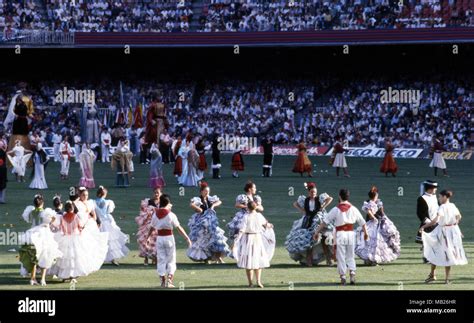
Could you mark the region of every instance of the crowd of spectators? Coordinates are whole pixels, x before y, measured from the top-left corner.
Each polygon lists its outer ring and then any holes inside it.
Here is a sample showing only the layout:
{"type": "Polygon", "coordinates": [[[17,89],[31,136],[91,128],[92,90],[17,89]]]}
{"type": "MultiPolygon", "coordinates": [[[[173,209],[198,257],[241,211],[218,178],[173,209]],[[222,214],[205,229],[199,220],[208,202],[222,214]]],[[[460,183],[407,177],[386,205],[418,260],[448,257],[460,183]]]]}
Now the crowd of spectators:
{"type": "MultiPolygon", "coordinates": [[[[268,134],[273,135],[276,143],[293,145],[302,140],[317,145],[332,145],[337,134],[342,134],[351,146],[383,146],[385,138],[390,137],[397,146],[422,148],[429,146],[434,136],[439,134],[443,136],[445,143],[455,149],[463,149],[469,145],[471,115],[474,105],[474,90],[469,87],[473,79],[443,79],[427,81],[392,81],[356,78],[325,91],[320,82],[304,80],[249,81],[211,81],[199,86],[192,82],[162,82],[143,80],[124,83],[121,92],[119,83],[102,80],[93,85],[82,80],[67,84],[68,88],[85,89],[90,88],[95,90],[97,117],[100,124],[111,128],[119,126],[124,128],[124,132],[140,133],[144,129],[134,129],[128,120],[130,108],[133,113],[138,106],[143,107],[143,117],[152,101],[160,101],[166,103],[171,135],[183,135],[190,131],[206,136],[215,133],[258,138],[268,134]],[[419,91],[419,104],[403,102],[382,102],[380,93],[390,87],[396,89],[408,89],[419,91]],[[120,125],[116,125],[118,112],[123,112],[125,117],[120,125]]],[[[62,133],[80,129],[80,112],[84,105],[77,104],[54,104],[55,91],[67,85],[62,82],[50,81],[30,86],[28,92],[37,107],[35,126],[39,129],[62,133]]],[[[4,82],[0,84],[0,105],[3,109],[0,118],[2,124],[10,100],[15,91],[15,85],[4,82]]]]}
{"type": "Polygon", "coordinates": [[[402,28],[439,28],[453,26],[474,26],[474,0],[288,0],[228,0],[194,1],[202,8],[200,16],[195,18],[195,26],[191,28],[193,17],[193,0],[140,0],[128,1],[106,0],[48,0],[42,1],[24,0],[20,1],[0,0],[0,31],[7,35],[19,30],[77,31],[90,32],[177,32],[198,31],[205,32],[288,31],[321,30],[387,29],[402,28]]]}
{"type": "Polygon", "coordinates": [[[413,0],[409,1],[365,0],[336,0],[284,1],[280,0],[268,1],[235,1],[217,0],[210,3],[200,19],[201,25],[200,31],[206,32],[221,31],[233,32],[258,31],[291,31],[314,30],[383,29],[404,28],[425,28],[430,27],[437,28],[449,26],[474,26],[474,2],[469,0],[413,0]]]}

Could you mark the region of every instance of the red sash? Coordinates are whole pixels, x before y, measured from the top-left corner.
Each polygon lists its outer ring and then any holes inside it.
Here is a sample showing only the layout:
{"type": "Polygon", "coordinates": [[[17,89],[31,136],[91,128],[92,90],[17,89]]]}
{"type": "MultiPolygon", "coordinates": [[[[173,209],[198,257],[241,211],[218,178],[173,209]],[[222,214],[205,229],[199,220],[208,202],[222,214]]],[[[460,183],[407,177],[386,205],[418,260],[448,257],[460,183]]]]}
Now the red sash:
{"type": "Polygon", "coordinates": [[[168,236],[173,235],[173,231],[170,229],[161,229],[159,230],[158,231],[158,236],[168,236]]]}

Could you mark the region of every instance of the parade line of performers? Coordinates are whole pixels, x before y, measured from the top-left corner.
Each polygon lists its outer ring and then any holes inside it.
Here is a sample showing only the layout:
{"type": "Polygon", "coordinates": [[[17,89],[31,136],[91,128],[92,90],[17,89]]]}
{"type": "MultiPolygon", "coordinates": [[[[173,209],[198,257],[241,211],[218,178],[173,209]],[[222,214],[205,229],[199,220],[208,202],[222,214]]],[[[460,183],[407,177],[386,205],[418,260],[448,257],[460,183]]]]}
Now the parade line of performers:
{"type": "MultiPolygon", "coordinates": [[[[137,237],[139,256],[144,258],[144,265],[155,264],[162,288],[172,288],[176,269],[176,247],[174,235],[175,228],[188,244],[186,255],[195,262],[222,264],[226,257],[234,258],[239,268],[245,269],[249,288],[255,286],[263,288],[262,270],[269,267],[275,251],[276,240],[273,225],[263,216],[264,210],[262,198],[256,194],[257,188],[254,182],[247,182],[242,193],[236,197],[235,207],[238,211],[227,225],[227,233],[220,227],[217,212],[222,203],[217,195],[212,195],[209,185],[202,181],[199,187],[199,195],[191,199],[189,205],[191,216],[187,224],[189,231],[189,236],[173,211],[173,205],[169,196],[159,186],[153,190],[154,195],[141,201],[140,212],[135,219],[138,226],[137,237]]],[[[46,208],[43,196],[39,194],[34,196],[33,205],[26,207],[22,215],[23,220],[31,224],[31,229],[21,236],[21,247],[19,253],[22,276],[30,278],[30,284],[46,286],[46,276],[76,283],[77,279],[99,270],[105,262],[119,266],[119,260],[128,255],[129,236],[123,233],[114,219],[115,204],[109,197],[106,187],[99,186],[94,199],[90,199],[87,187],[70,187],[68,200],[63,203],[60,196],[55,196],[52,202],[52,208],[46,208]],[[36,278],[37,273],[41,275],[40,284],[36,278]]],[[[318,265],[322,262],[331,267],[336,262],[341,285],[356,284],[356,254],[368,265],[385,264],[396,260],[400,254],[400,236],[394,224],[387,216],[377,188],[372,186],[361,208],[366,217],[350,201],[350,192],[346,189],[340,189],[336,203],[331,207],[335,199],[326,193],[319,193],[315,183],[305,183],[306,194],[298,197],[293,205],[302,215],[294,222],[284,244],[292,259],[306,266],[318,265]]],[[[445,283],[450,284],[450,266],[467,264],[459,223],[461,219],[460,211],[450,200],[452,192],[444,189],[437,195],[437,182],[428,180],[422,183],[422,191],[417,203],[417,216],[421,221],[416,241],[422,244],[424,262],[432,265],[426,283],[436,281],[436,266],[446,267],[445,283]]]]}
{"type": "MultiPolygon", "coordinates": [[[[74,148],[70,146],[68,136],[59,137],[54,159],[61,163],[60,176],[62,180],[67,180],[69,175],[70,162],[75,150],[75,161],[79,163],[81,174],[79,185],[88,188],[95,188],[94,173],[94,164],[99,155],[102,162],[110,162],[113,169],[116,173],[115,187],[129,187],[134,171],[133,154],[130,149],[130,142],[125,137],[120,138],[113,154],[109,155],[110,145],[110,135],[106,128],[101,137],[102,142],[100,154],[88,144],[83,144],[79,150],[79,143],[74,148]]],[[[196,188],[205,177],[205,173],[209,168],[206,159],[206,150],[212,150],[212,163],[211,167],[213,179],[220,179],[221,157],[219,137],[215,135],[206,147],[205,138],[188,133],[183,141],[179,136],[171,146],[172,157],[174,161],[173,173],[179,185],[196,188]]],[[[0,138],[0,203],[5,203],[5,195],[7,179],[6,165],[8,160],[12,167],[11,173],[15,174],[17,182],[24,182],[26,169],[29,161],[33,161],[32,181],[29,188],[34,189],[48,189],[45,172],[49,159],[37,137],[31,136],[28,147],[32,150],[25,149],[21,139],[16,139],[11,150],[7,150],[6,140],[0,138]]],[[[149,176],[149,188],[165,187],[163,168],[164,162],[169,162],[169,156],[162,154],[159,143],[153,142],[148,150],[149,176]]],[[[341,136],[337,136],[329,164],[336,169],[336,176],[340,175],[341,167],[345,177],[350,177],[345,156],[347,151],[346,144],[341,136]]],[[[298,154],[292,171],[301,175],[306,174],[312,178],[313,167],[307,153],[307,147],[303,141],[297,145],[298,154]]],[[[445,160],[441,154],[444,150],[440,138],[436,137],[431,148],[430,153],[432,160],[429,166],[434,168],[434,175],[438,176],[438,169],[442,170],[444,176],[448,176],[445,160]]],[[[273,158],[273,142],[271,136],[267,136],[261,142],[263,149],[263,158],[262,177],[268,177],[272,176],[273,158]]],[[[391,174],[395,178],[398,168],[392,153],[395,147],[387,137],[384,157],[379,170],[387,176],[391,174]]],[[[241,147],[236,147],[231,160],[232,177],[239,177],[239,173],[245,170],[244,160],[241,147]]],[[[147,160],[142,155],[139,160],[147,160]]]]}

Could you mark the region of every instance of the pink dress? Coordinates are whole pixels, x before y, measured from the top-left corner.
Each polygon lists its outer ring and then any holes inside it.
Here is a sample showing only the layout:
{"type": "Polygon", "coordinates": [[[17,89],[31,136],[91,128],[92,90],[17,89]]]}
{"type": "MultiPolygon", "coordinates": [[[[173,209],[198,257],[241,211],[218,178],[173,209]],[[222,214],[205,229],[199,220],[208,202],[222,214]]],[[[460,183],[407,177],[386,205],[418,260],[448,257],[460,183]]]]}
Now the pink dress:
{"type": "Polygon", "coordinates": [[[155,207],[149,204],[149,199],[145,199],[141,201],[140,210],[140,214],[134,219],[138,225],[137,240],[139,248],[140,253],[139,254],[140,257],[156,257],[156,243],[158,232],[156,229],[152,229],[152,232],[150,236],[148,236],[150,231],[151,225],[151,220],[153,215],[155,211],[155,207]]]}

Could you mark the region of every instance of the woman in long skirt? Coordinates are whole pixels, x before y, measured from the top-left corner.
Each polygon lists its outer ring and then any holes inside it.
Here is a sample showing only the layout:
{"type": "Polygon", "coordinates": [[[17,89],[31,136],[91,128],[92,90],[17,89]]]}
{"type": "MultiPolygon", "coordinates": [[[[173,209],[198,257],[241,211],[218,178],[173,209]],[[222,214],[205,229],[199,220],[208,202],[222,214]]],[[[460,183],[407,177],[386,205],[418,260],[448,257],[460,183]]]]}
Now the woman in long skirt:
{"type": "Polygon", "coordinates": [[[394,178],[397,175],[395,175],[398,169],[398,167],[393,156],[393,151],[395,147],[394,146],[389,139],[387,139],[385,147],[385,155],[382,164],[380,168],[380,172],[384,173],[387,177],[390,172],[394,178]]]}
{"type": "Polygon", "coordinates": [[[33,154],[34,167],[32,175],[33,179],[29,187],[31,189],[40,189],[40,190],[48,188],[46,181],[45,172],[45,168],[48,162],[49,158],[46,153],[42,148],[42,144],[38,142],[36,150],[33,154]]]}
{"type": "Polygon", "coordinates": [[[150,165],[150,173],[149,186],[153,189],[160,187],[164,187],[166,185],[164,180],[163,173],[163,165],[162,156],[159,150],[157,144],[153,143],[150,149],[150,154],[151,158],[150,165]]]}
{"type": "Polygon", "coordinates": [[[191,140],[187,140],[181,147],[179,151],[178,155],[181,156],[182,162],[182,175],[178,179],[178,183],[183,186],[187,186],[189,187],[193,186],[197,186],[200,179],[197,173],[197,169],[199,162],[199,157],[197,153],[191,140]]]}
{"type": "Polygon", "coordinates": [[[115,204],[113,200],[107,199],[108,190],[104,186],[99,186],[97,193],[97,197],[95,201],[95,210],[97,215],[100,219],[101,224],[100,227],[100,232],[108,232],[108,251],[104,262],[110,262],[118,267],[118,259],[126,257],[129,252],[129,250],[126,245],[129,241],[129,236],[123,233],[118,225],[117,225],[112,213],[115,209],[115,204]]]}
{"type": "Polygon", "coordinates": [[[89,251],[93,256],[94,262],[93,267],[100,268],[104,262],[108,251],[108,232],[101,232],[99,227],[101,222],[95,210],[95,204],[93,200],[89,199],[89,191],[84,187],[79,187],[78,190],[79,198],[74,203],[78,211],[77,215],[80,219],[83,226],[81,233],[81,235],[94,242],[95,247],[94,250],[89,251]]]}
{"type": "Polygon", "coordinates": [[[436,217],[430,222],[421,227],[420,231],[422,235],[424,249],[423,250],[424,256],[431,264],[431,271],[425,282],[428,283],[435,281],[436,277],[435,271],[437,266],[444,266],[446,275],[445,280],[445,284],[450,284],[450,274],[451,266],[460,265],[465,265],[468,263],[463,246],[462,240],[463,236],[459,227],[459,223],[462,217],[457,207],[449,201],[453,194],[451,191],[443,190],[439,195],[439,200],[440,204],[436,217]],[[436,226],[430,233],[424,232],[425,228],[436,226]]]}
{"type": "Polygon", "coordinates": [[[139,249],[139,256],[144,258],[144,265],[148,265],[151,258],[152,264],[156,264],[156,244],[158,233],[158,231],[154,229],[150,230],[151,221],[156,209],[159,207],[159,200],[162,193],[161,188],[158,187],[153,190],[154,196],[151,198],[147,198],[141,201],[140,207],[140,211],[139,215],[134,219],[138,226],[138,230],[136,235],[139,249]]]}
{"type": "Polygon", "coordinates": [[[194,261],[204,261],[209,264],[213,261],[217,263],[224,263],[223,259],[230,251],[226,242],[225,231],[220,228],[215,208],[223,204],[216,195],[210,197],[210,188],[207,183],[201,181],[200,190],[200,196],[192,198],[190,206],[195,211],[188,223],[190,231],[189,236],[192,242],[192,246],[187,251],[188,257],[194,261]]]}
{"type": "Polygon", "coordinates": [[[305,183],[305,186],[308,191],[308,196],[301,195],[293,205],[303,216],[294,222],[291,230],[285,241],[285,246],[289,254],[292,259],[308,266],[312,266],[313,264],[317,264],[325,259],[328,266],[332,266],[332,248],[331,248],[333,236],[332,232],[333,228],[329,227],[324,230],[321,240],[317,241],[313,239],[314,232],[324,218],[326,211],[326,207],[332,202],[333,198],[326,193],[318,194],[315,183],[305,183]]]}
{"type": "MultiPolygon", "coordinates": [[[[248,214],[248,204],[251,200],[257,204],[256,212],[263,212],[264,210],[261,197],[256,194],[257,190],[256,185],[250,181],[246,183],[244,190],[245,194],[240,194],[236,199],[235,207],[239,210],[228,224],[229,236],[230,245],[232,245],[234,240],[238,235],[244,224],[245,219],[248,214]]],[[[266,228],[263,233],[264,240],[263,241],[268,254],[270,261],[274,254],[276,241],[275,238],[275,234],[273,228],[266,228]]],[[[230,255],[232,258],[233,256],[231,253],[230,255]]]]}
{"type": "Polygon", "coordinates": [[[347,167],[347,163],[344,154],[346,150],[341,142],[342,138],[339,134],[336,137],[336,142],[333,148],[333,152],[331,160],[332,166],[332,167],[336,168],[336,176],[339,176],[339,171],[342,167],[344,174],[345,177],[351,177],[348,173],[347,167]]]}
{"type": "Polygon", "coordinates": [[[12,172],[15,174],[17,182],[25,182],[24,178],[26,170],[27,162],[32,156],[32,151],[27,150],[22,146],[20,140],[16,140],[15,145],[13,149],[7,152],[8,158],[13,167],[12,172]]]}
{"type": "Polygon", "coordinates": [[[301,177],[303,176],[303,173],[307,173],[309,177],[312,177],[312,166],[311,162],[308,157],[307,152],[307,148],[303,140],[297,145],[298,153],[297,158],[296,160],[292,171],[296,173],[300,173],[301,177]]]}
{"type": "Polygon", "coordinates": [[[39,214],[41,223],[26,231],[24,236],[21,239],[22,248],[20,250],[20,260],[24,268],[31,274],[30,279],[30,285],[39,285],[36,279],[37,269],[41,271],[41,286],[46,286],[46,275],[48,270],[52,267],[56,260],[62,257],[62,253],[54,237],[54,233],[51,231],[50,226],[55,220],[56,214],[52,209],[47,208],[39,214]],[[28,249],[28,253],[24,251],[28,249]]]}
{"type": "Polygon", "coordinates": [[[95,183],[93,175],[94,169],[94,163],[96,159],[96,155],[94,153],[90,148],[88,144],[83,144],[82,151],[79,155],[79,159],[80,167],[82,175],[80,179],[79,186],[85,187],[89,189],[91,188],[95,188],[95,183]]]}
{"type": "Polygon", "coordinates": [[[372,187],[368,194],[369,199],[363,203],[362,210],[367,213],[366,226],[369,236],[369,240],[363,240],[363,231],[360,227],[357,231],[358,237],[355,252],[367,265],[374,265],[388,263],[397,259],[400,254],[400,235],[396,227],[390,219],[385,215],[383,204],[379,198],[378,190],[376,187],[372,187]]]}
{"type": "Polygon", "coordinates": [[[257,212],[258,204],[253,201],[249,201],[247,206],[248,214],[245,219],[234,244],[233,253],[237,261],[237,267],[245,269],[248,281],[248,286],[253,288],[253,278],[255,273],[256,285],[261,288],[264,287],[261,280],[262,269],[270,267],[271,255],[268,254],[264,241],[264,232],[269,229],[273,229],[273,225],[268,222],[261,213],[257,212]]]}
{"type": "Polygon", "coordinates": [[[74,212],[74,203],[68,200],[65,204],[65,213],[60,220],[60,230],[56,235],[56,240],[62,253],[62,257],[58,259],[51,269],[51,273],[64,280],[70,280],[75,283],[77,277],[86,276],[100,269],[102,262],[98,261],[97,256],[101,251],[104,258],[107,251],[107,245],[104,250],[101,245],[97,245],[96,240],[89,238],[91,237],[83,233],[84,223],[79,215],[74,212]]]}
{"type": "MultiPolygon", "coordinates": [[[[44,197],[40,194],[36,194],[33,200],[33,204],[26,207],[21,216],[24,221],[31,224],[31,228],[35,227],[41,224],[42,221],[40,215],[44,208],[44,197]]],[[[25,276],[30,272],[26,270],[23,264],[27,262],[25,260],[30,259],[30,255],[35,253],[32,247],[28,245],[24,245],[19,249],[20,256],[20,260],[22,264],[20,268],[20,275],[25,276]]],[[[25,266],[27,267],[33,267],[32,266],[25,266]]]]}

